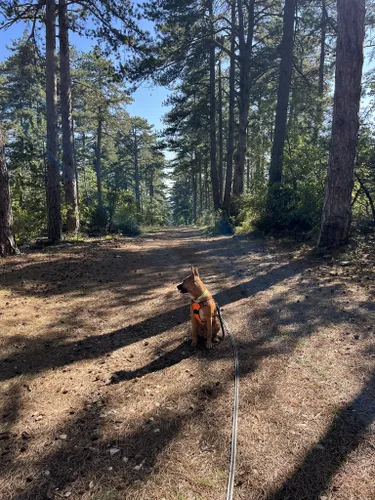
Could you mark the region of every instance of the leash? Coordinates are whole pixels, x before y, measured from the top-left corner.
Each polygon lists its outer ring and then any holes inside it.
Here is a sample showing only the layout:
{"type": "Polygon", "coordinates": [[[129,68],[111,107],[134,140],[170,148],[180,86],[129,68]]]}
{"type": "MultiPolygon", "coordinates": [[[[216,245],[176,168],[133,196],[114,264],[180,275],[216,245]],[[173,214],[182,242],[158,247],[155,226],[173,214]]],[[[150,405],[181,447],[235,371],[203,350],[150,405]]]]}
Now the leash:
{"type": "Polygon", "coordinates": [[[216,303],[217,310],[221,325],[224,339],[225,333],[225,329],[227,330],[231,343],[233,352],[234,362],[234,397],[233,408],[232,427],[231,440],[230,463],[229,473],[227,485],[226,500],[232,500],[233,496],[235,473],[237,446],[238,422],[239,389],[239,365],[237,344],[236,343],[233,335],[227,322],[222,318],[219,306],[216,303]]]}
{"type": "Polygon", "coordinates": [[[220,308],[217,303],[215,300],[215,302],[216,308],[220,323],[222,332],[222,339],[226,338],[225,337],[225,331],[221,314],[220,308]]]}

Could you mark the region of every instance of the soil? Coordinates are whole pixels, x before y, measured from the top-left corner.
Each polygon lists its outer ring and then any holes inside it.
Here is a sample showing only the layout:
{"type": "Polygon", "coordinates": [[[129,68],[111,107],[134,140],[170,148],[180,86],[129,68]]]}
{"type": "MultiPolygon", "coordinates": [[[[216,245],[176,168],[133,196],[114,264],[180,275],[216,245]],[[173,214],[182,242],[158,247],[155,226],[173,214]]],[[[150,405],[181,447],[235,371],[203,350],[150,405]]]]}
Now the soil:
{"type": "Polygon", "coordinates": [[[1,328],[0,399],[0,498],[6,500],[46,499],[145,500],[224,499],[228,473],[233,395],[233,356],[228,336],[211,351],[190,348],[189,298],[177,292],[176,286],[189,272],[191,264],[199,267],[201,278],[215,296],[238,344],[240,359],[240,404],[235,499],[374,499],[375,493],[375,283],[373,257],[366,255],[345,262],[328,256],[314,257],[307,251],[277,248],[268,242],[241,237],[207,237],[197,228],[172,228],[131,238],[100,239],[64,244],[23,253],[0,262],[0,322],[1,328]]]}

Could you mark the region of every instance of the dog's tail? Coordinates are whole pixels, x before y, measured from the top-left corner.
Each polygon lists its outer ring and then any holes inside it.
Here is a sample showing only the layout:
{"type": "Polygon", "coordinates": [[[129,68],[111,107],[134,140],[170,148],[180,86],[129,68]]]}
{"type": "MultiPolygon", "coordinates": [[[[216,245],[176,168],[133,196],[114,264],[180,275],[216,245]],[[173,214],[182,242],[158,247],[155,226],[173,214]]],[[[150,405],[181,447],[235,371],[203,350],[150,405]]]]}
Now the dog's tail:
{"type": "Polygon", "coordinates": [[[225,329],[223,323],[222,316],[221,318],[221,313],[219,305],[215,302],[216,308],[220,323],[222,332],[222,336],[223,340],[225,336],[225,329]]]}

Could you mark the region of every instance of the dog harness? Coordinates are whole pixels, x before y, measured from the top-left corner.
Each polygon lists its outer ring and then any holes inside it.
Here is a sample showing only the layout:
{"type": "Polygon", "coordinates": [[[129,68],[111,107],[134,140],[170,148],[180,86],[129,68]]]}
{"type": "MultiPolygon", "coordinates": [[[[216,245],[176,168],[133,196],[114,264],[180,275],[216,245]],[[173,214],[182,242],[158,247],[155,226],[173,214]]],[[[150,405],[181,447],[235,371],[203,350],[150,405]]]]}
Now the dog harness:
{"type": "Polygon", "coordinates": [[[202,324],[203,323],[200,317],[199,310],[207,306],[213,300],[212,298],[208,300],[200,302],[197,301],[202,298],[207,294],[207,290],[197,299],[192,301],[192,307],[194,315],[198,322],[202,324]]]}

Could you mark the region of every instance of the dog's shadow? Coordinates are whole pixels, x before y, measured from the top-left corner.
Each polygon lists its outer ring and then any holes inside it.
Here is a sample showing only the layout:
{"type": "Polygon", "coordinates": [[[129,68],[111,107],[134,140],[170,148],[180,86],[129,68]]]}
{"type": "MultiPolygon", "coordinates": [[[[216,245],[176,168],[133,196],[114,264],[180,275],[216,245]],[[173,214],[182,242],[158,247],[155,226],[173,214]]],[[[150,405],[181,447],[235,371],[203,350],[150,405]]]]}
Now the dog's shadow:
{"type": "Polygon", "coordinates": [[[118,383],[122,381],[130,380],[141,377],[147,374],[165,369],[197,354],[205,351],[204,343],[204,339],[199,339],[198,347],[192,348],[191,345],[191,340],[185,341],[179,345],[173,350],[166,353],[155,359],[150,363],[139,369],[130,371],[123,370],[115,372],[111,377],[110,382],[112,384],[118,383]]]}

